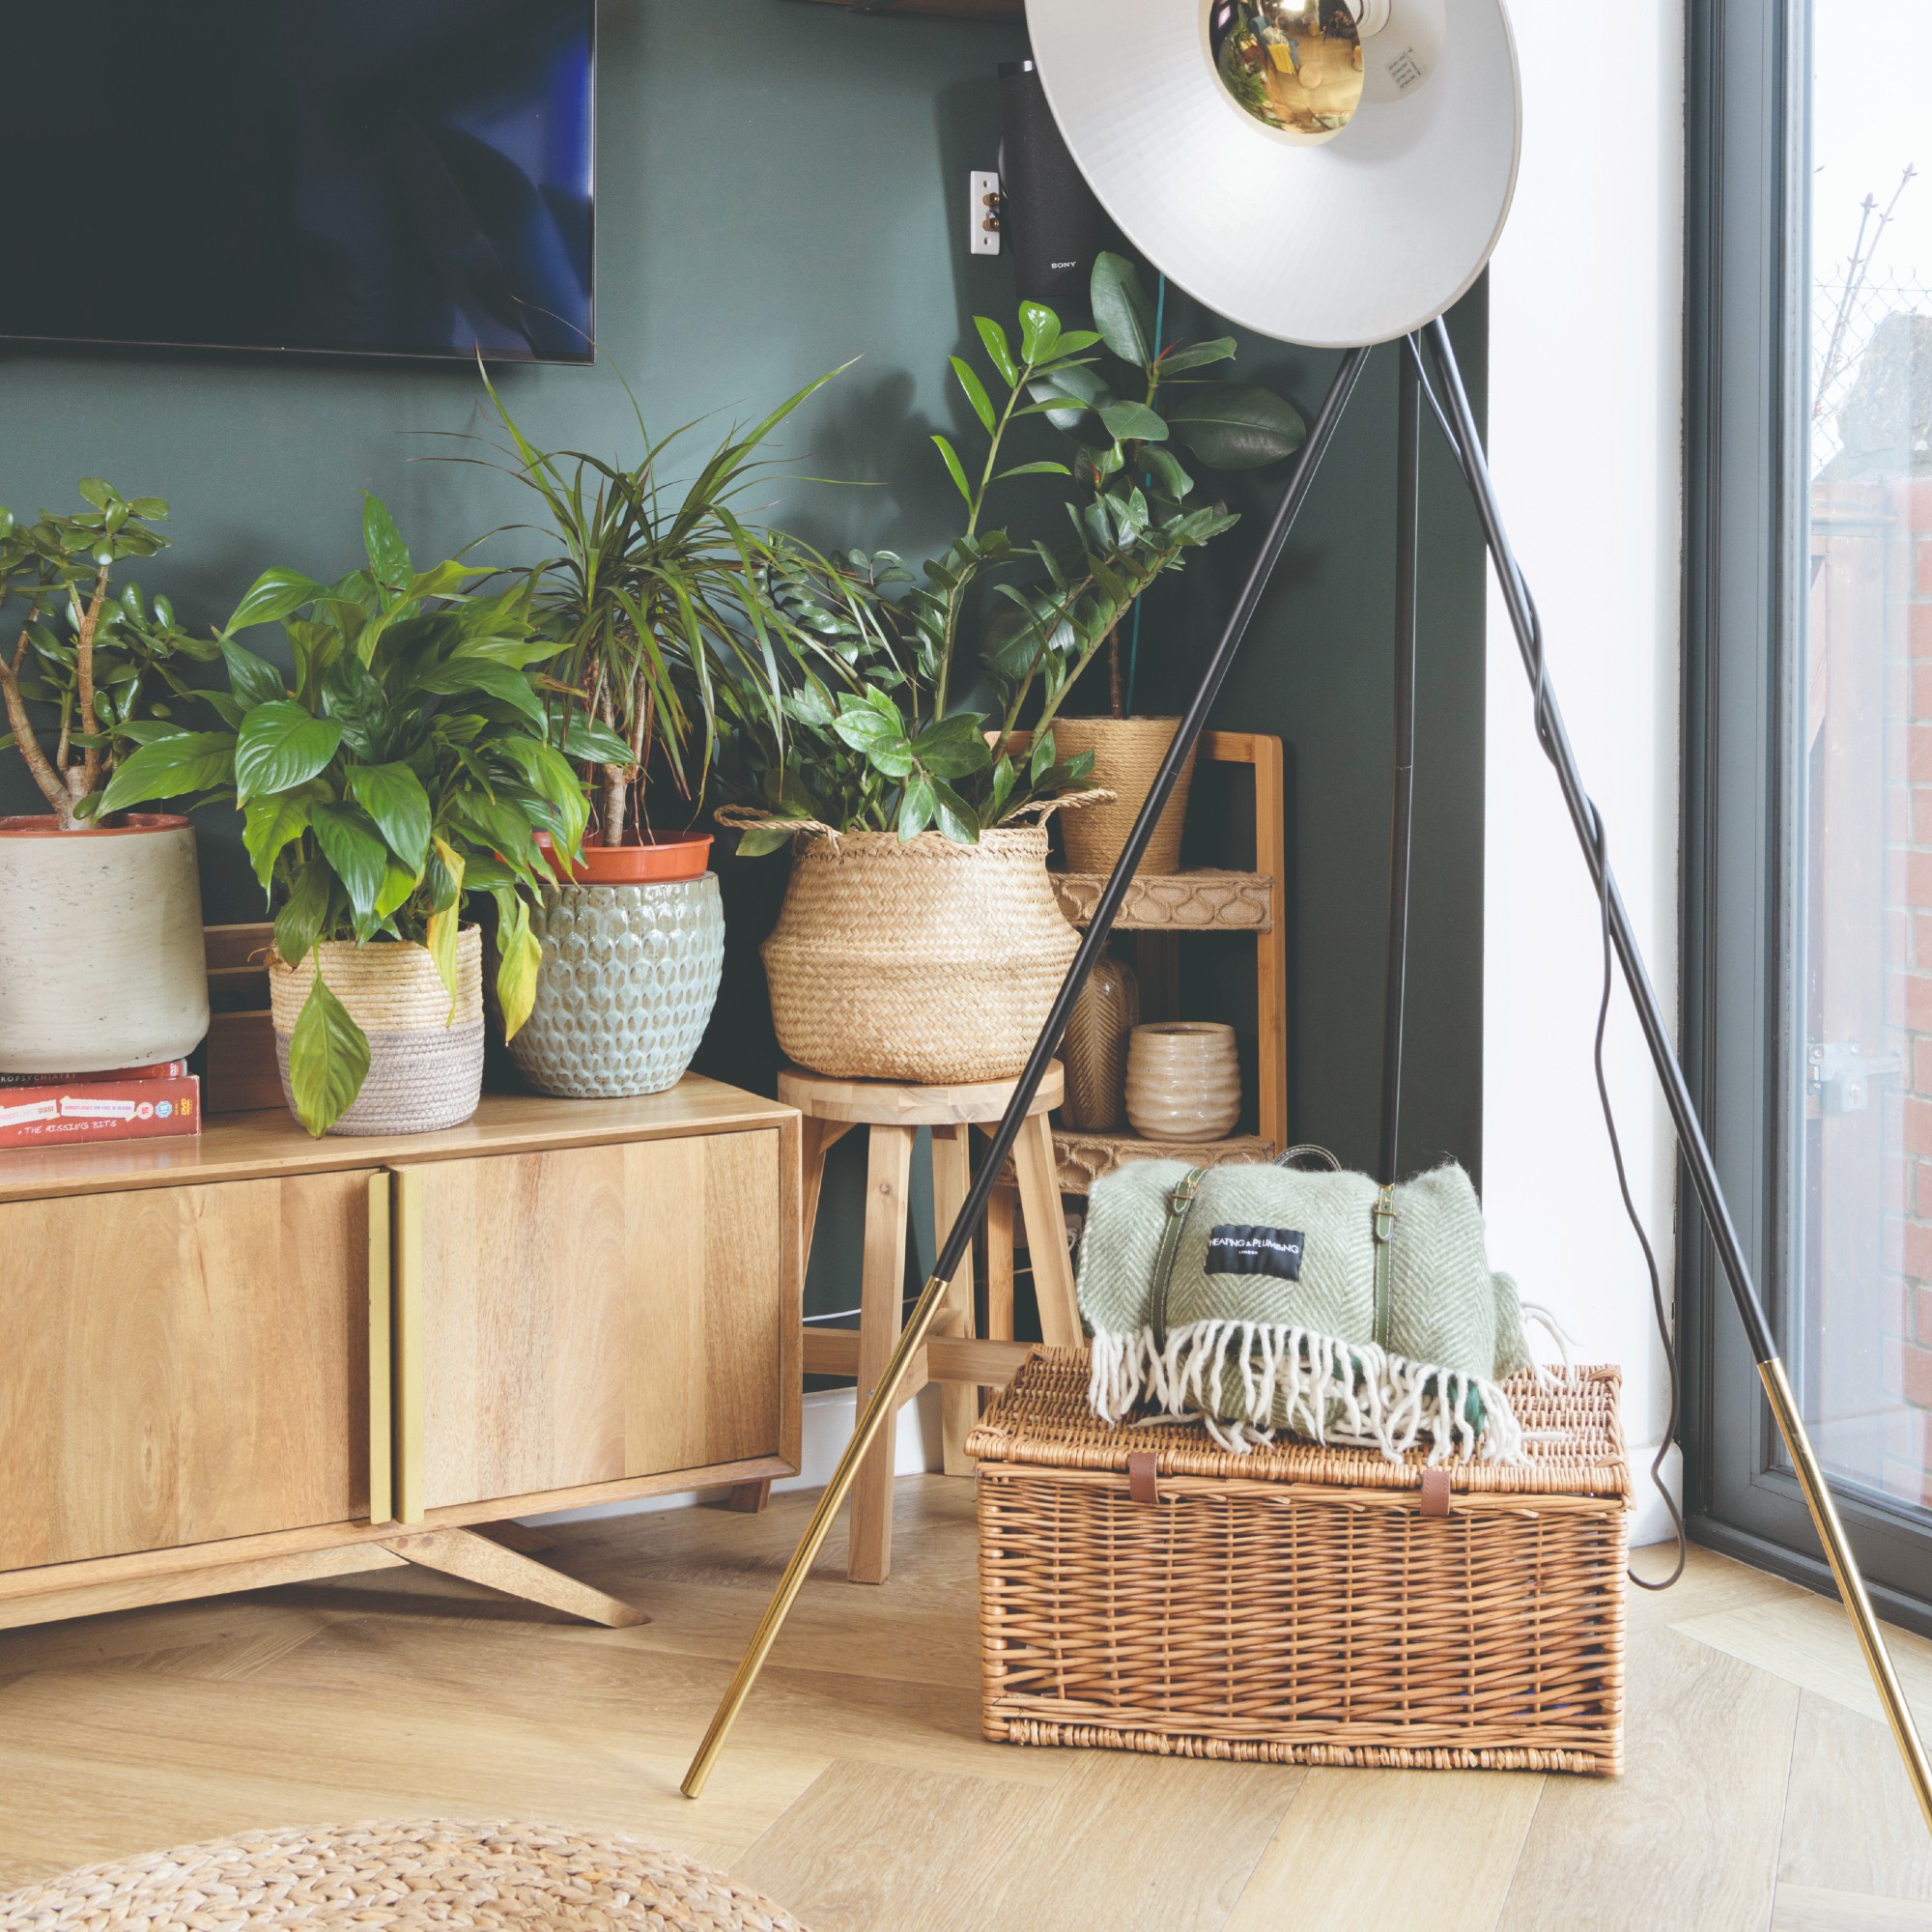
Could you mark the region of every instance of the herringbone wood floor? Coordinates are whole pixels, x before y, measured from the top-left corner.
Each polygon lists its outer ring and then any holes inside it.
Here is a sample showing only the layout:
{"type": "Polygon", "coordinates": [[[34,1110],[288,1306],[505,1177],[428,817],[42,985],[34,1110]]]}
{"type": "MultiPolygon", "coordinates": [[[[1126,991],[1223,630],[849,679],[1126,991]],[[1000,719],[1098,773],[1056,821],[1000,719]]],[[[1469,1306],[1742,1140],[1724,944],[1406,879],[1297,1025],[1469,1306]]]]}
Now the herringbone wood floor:
{"type": "MultiPolygon", "coordinates": [[[[1208,1932],[1621,1928],[1733,1932],[1932,1927],[1932,1853],[1833,1605],[1702,1552],[1676,1591],[1634,1598],[1628,1775],[1612,1783],[1530,1776],[1305,1771],[993,1747],[979,1738],[971,1485],[932,1476],[900,1483],[895,1578],[879,1590],[846,1585],[835,1536],[703,1801],[684,1802],[676,1781],[804,1518],[796,1495],[753,1519],[707,1509],[567,1525],[548,1560],[646,1605],[655,1621],[617,1633],[574,1625],[424,1572],[221,1599],[0,1634],[0,1889],[83,1862],[253,1828],[402,1816],[521,1817],[631,1833],[720,1864],[790,1906],[811,1928],[1208,1932]]],[[[1899,1638],[1900,1666],[1932,1718],[1932,1646],[1899,1638]]]]}

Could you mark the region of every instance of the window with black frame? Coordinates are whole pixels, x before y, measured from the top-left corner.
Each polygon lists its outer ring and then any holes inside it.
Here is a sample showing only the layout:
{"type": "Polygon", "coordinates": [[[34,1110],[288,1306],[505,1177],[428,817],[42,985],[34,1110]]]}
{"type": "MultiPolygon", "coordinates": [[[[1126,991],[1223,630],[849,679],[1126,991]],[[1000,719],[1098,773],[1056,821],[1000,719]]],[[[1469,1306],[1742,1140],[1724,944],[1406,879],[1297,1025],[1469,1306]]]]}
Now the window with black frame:
{"type": "MultiPolygon", "coordinates": [[[[1686,1030],[1727,1183],[1746,1222],[1808,1425],[1884,1612],[1932,1624],[1932,133],[1918,78],[1932,60],[1932,10],[1918,0],[1705,1],[1694,8],[1690,52],[1686,1030]],[[1847,61],[1853,42],[1886,57],[1847,61]]],[[[1687,1329],[1694,1355],[1692,1506],[1707,1539],[1822,1582],[1815,1546],[1695,1226],[1687,1226],[1687,1329]]]]}

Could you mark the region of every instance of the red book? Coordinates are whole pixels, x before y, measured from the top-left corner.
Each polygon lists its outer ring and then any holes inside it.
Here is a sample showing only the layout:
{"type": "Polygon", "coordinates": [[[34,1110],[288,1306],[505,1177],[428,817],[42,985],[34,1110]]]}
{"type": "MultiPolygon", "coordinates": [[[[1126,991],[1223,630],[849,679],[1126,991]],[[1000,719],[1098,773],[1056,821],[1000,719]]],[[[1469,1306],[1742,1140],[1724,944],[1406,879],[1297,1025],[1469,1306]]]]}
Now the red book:
{"type": "Polygon", "coordinates": [[[83,1084],[103,1084],[144,1081],[179,1080],[187,1075],[187,1061],[178,1060],[142,1066],[83,1072],[25,1073],[0,1072],[0,1089],[30,1087],[66,1087],[83,1084]]]}
{"type": "Polygon", "coordinates": [[[106,1083],[90,1079],[9,1089],[0,1094],[0,1149],[198,1134],[201,1126],[200,1082],[197,1076],[169,1079],[137,1078],[106,1083]]]}

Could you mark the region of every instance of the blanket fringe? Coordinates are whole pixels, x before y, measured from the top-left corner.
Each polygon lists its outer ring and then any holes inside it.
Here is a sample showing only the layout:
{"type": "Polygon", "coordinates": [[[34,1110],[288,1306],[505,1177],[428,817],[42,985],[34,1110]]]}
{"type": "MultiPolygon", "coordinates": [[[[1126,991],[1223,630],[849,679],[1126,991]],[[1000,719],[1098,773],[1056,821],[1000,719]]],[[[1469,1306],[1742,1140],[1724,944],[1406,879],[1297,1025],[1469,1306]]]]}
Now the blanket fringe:
{"type": "Polygon", "coordinates": [[[1495,1381],[1397,1357],[1375,1346],[1352,1346],[1302,1328],[1236,1321],[1208,1321],[1175,1328],[1159,1349],[1150,1328],[1126,1333],[1094,1332],[1091,1345],[1090,1406],[1101,1420],[1119,1425],[1145,1402],[1179,1419],[1201,1420],[1219,1446],[1237,1455],[1274,1439],[1281,1414],[1290,1432],[1320,1443],[1339,1442],[1374,1446],[1393,1462],[1428,1440],[1431,1466],[1454,1459],[1519,1464],[1525,1460],[1523,1433],[1505,1393],[1495,1381]],[[1471,1389],[1481,1396],[1486,1420],[1480,1435],[1464,1413],[1471,1389]]]}

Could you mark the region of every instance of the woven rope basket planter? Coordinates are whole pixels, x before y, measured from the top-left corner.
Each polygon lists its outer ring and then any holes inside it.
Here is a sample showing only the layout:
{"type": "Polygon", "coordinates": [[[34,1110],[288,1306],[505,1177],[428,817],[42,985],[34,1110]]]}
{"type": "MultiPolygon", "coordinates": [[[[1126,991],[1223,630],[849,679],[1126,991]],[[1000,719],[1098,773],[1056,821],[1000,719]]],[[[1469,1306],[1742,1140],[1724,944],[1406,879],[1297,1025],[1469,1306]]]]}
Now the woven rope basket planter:
{"type": "Polygon", "coordinates": [[[1553,1391],[1523,1375],[1505,1384],[1529,1440],[1527,1466],[1453,1463],[1431,1514],[1419,1456],[1393,1465],[1376,1452],[1284,1441],[1240,1457],[1221,1451],[1201,1430],[1177,1423],[1110,1429],[1088,1411],[1085,1353],[1052,1350],[1030,1361],[971,1435],[966,1453],[979,1460],[983,1730],[994,1742],[1107,1747],[1175,1755],[1336,1765],[1612,1774],[1621,1769],[1629,1477],[1617,1410],[1618,1371],[1594,1367],[1553,1391]]]}
{"type": "Polygon", "coordinates": [[[353,1927],[358,1932],[467,1927],[488,1932],[807,1932],[798,1920],[769,1901],[688,1858],[620,1837],[589,1835],[531,1825],[471,1825],[432,1822],[265,1832],[79,1870],[0,1897],[0,1932],[283,1932],[294,1926],[353,1927]]]}
{"type": "MultiPolygon", "coordinates": [[[[1068,869],[1081,874],[1111,874],[1179,728],[1179,719],[1062,718],[1053,723],[1056,751],[1062,759],[1092,751],[1096,760],[1090,781],[1112,792],[1115,797],[1063,822],[1063,833],[1068,869]]],[[[1172,874],[1180,870],[1182,833],[1199,747],[1190,751],[1170,799],[1158,820],[1136,874],[1172,874]]]]}
{"type": "Polygon", "coordinates": [[[320,960],[323,980],[369,1037],[371,1065],[359,1095],[328,1132],[340,1135],[430,1131],[460,1125],[474,1114],[480,1095],[484,1051],[480,927],[466,924],[459,933],[457,954],[459,995],[454,1005],[426,947],[394,942],[324,941],[293,969],[270,951],[268,964],[277,1058],[285,1097],[290,1097],[289,1042],[320,960]]]}
{"type": "Polygon", "coordinates": [[[778,1043],[793,1063],[828,1076],[934,1083],[1007,1080],[1020,1071],[1079,941],[1059,906],[1046,871],[1048,835],[1043,825],[989,830],[971,847],[928,832],[903,844],[891,832],[800,836],[779,922],[762,948],[778,1043]]]}

